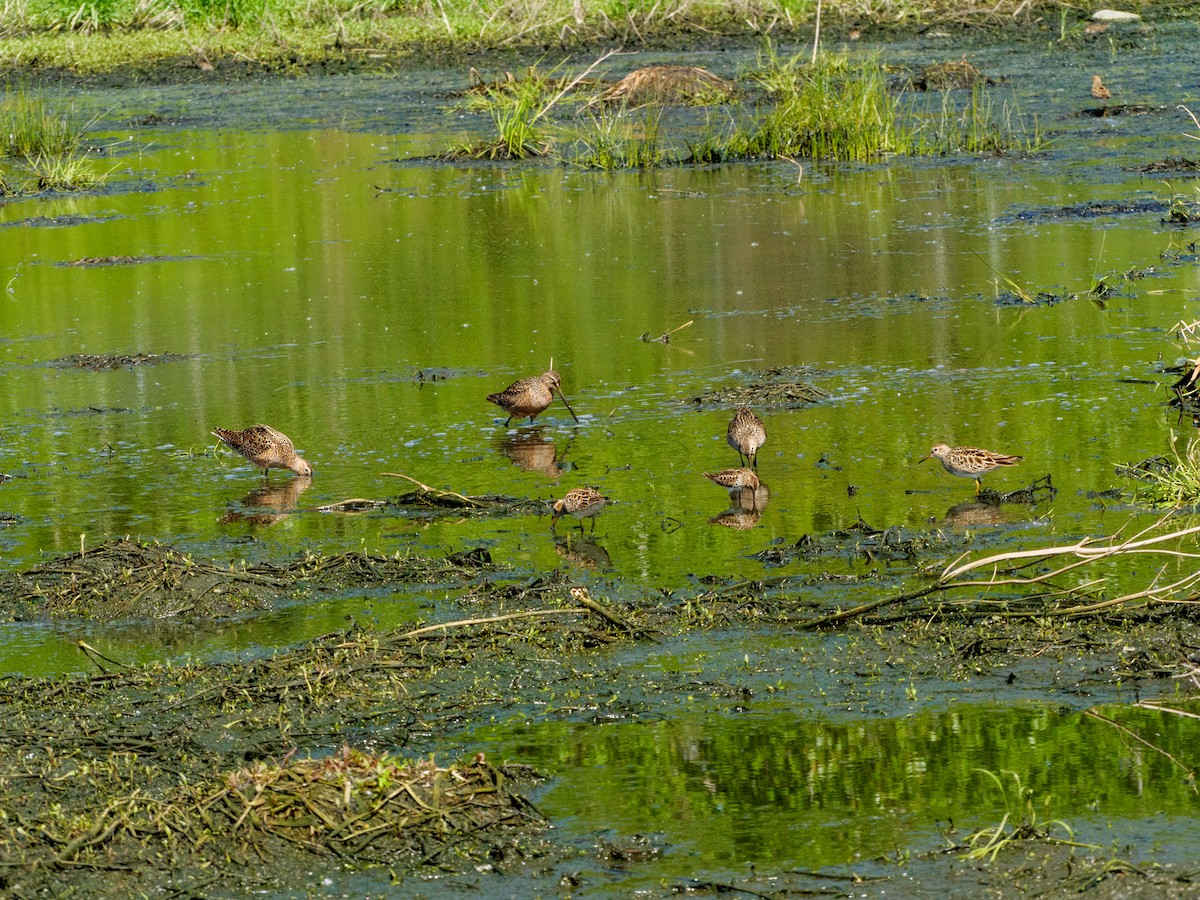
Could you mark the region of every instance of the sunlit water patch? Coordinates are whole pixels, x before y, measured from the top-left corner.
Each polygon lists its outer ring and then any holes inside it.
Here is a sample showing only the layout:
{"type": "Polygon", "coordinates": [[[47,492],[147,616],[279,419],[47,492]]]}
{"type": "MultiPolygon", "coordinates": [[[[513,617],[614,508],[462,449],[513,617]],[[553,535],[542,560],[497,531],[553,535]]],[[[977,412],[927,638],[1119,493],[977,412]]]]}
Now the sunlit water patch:
{"type": "Polygon", "coordinates": [[[621,891],[691,878],[721,881],[745,877],[753,868],[896,875],[888,860],[902,847],[916,854],[908,863],[920,871],[920,855],[954,844],[965,846],[971,833],[997,825],[1005,817],[1047,828],[1052,835],[1109,850],[1137,843],[1159,862],[1186,863],[1200,832],[1194,824],[1195,794],[1187,773],[1196,760],[1188,719],[1152,710],[1109,708],[1080,713],[1036,706],[968,704],[896,718],[847,719],[807,708],[758,710],[752,704],[723,711],[683,713],[662,721],[511,724],[476,730],[468,746],[537,765],[551,777],[536,797],[540,809],[554,820],[566,841],[630,846],[641,835],[662,855],[648,854],[620,874],[589,867],[576,873],[592,890],[617,881],[621,891]]]}

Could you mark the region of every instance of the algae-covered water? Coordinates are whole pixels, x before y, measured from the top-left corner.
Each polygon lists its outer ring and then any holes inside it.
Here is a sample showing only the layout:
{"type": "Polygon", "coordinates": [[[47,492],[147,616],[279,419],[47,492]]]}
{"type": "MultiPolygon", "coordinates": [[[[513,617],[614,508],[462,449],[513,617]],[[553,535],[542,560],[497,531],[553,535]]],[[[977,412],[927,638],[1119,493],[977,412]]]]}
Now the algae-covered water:
{"type": "MultiPolygon", "coordinates": [[[[1039,155],[840,164],[779,162],[604,174],[549,164],[450,165],[426,157],[487,123],[450,108],[464,72],[57,93],[58,102],[98,119],[92,137],[114,170],[105,191],[11,201],[0,207],[0,457],[3,566],[13,570],[121,536],[155,540],[217,560],[287,560],[309,552],[447,553],[479,545],[522,578],[556,571],[610,599],[694,590],[711,578],[870,573],[869,560],[762,554],[864,522],[1001,550],[1047,545],[1154,521],[1114,467],[1166,453],[1192,429],[1167,408],[1168,365],[1192,352],[1171,333],[1194,316],[1200,285],[1192,232],[1162,221],[1171,194],[1196,195],[1186,176],[1141,175],[1135,167],[1197,151],[1180,104],[1193,101],[1156,36],[1134,47],[970,49],[976,65],[1007,80],[993,89],[1054,138],[1039,155]],[[696,398],[761,382],[800,382],[824,394],[818,403],[759,407],[770,436],[757,461],[770,501],[731,529],[726,495],[701,475],[737,464],[724,436],[734,405],[696,398]],[[401,473],[438,489],[541,500],[546,512],[487,518],[418,514],[394,507],[350,514],[317,509],[348,498],[393,498],[411,485],[382,473],[401,473]],[[987,475],[984,485],[1010,491],[1048,475],[1057,493],[1034,504],[979,505],[971,484],[919,460],[938,441],[1023,455],[1021,466],[987,475]],[[311,484],[274,471],[269,492],[242,458],[215,449],[210,429],[265,422],[288,434],[316,470],[311,484]],[[579,424],[557,403],[532,425],[512,423],[484,397],[554,361],[579,424]],[[550,531],[549,501],[585,484],[614,498],[587,539],[550,531]],[[1093,69],[1146,115],[1095,118],[1087,88],[1093,69]],[[72,357],[157,355],[95,370],[72,357]],[[1055,300],[1025,304],[1006,294],[1010,280],[1055,300]],[[1084,296],[1103,275],[1116,287],[1103,301],[1084,296]],[[689,322],[666,343],[643,341],[689,322]]],[[[614,663],[730,677],[744,657],[749,691],[773,696],[765,709],[684,696],[616,724],[564,720],[529,708],[509,721],[466,723],[454,746],[533,762],[552,776],[539,800],[569,840],[602,833],[659,835],[653,865],[592,881],[622,891],[691,873],[744,874],[746,867],[843,867],[913,843],[926,850],[949,820],[975,827],[1000,820],[1005,797],[979,770],[1015,772],[1042,797],[1071,798],[1049,809],[1098,844],[1127,843],[1175,862],[1195,853],[1195,834],[1168,826],[1194,815],[1192,719],[1166,718],[1157,746],[1184,762],[1141,752],[1049,685],[1033,691],[970,683],[903,684],[843,671],[810,672],[804,653],[760,663],[761,633],[614,663]],[[845,682],[878,699],[846,705],[845,682]]],[[[216,623],[21,621],[0,625],[0,672],[21,676],[91,670],[78,639],[126,662],[261,654],[360,621],[380,627],[459,615],[449,595],[375,590],[216,623]]],[[[801,599],[835,605],[872,599],[878,588],[819,581],[801,599]]],[[[908,61],[959,57],[953,37],[882,50],[908,61]]],[[[731,76],[738,61],[695,57],[731,76]]]]}

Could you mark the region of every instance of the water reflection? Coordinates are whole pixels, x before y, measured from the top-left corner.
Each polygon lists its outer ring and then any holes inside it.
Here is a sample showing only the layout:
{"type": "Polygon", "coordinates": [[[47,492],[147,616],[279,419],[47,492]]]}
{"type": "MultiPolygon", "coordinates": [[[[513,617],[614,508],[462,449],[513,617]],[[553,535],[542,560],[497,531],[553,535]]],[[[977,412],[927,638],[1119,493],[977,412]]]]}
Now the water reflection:
{"type": "Polygon", "coordinates": [[[526,430],[502,434],[494,443],[495,448],[520,468],[527,471],[538,472],[552,479],[559,479],[565,470],[555,444],[545,434],[542,426],[536,426],[526,430]]]}
{"type": "Polygon", "coordinates": [[[554,541],[555,551],[562,557],[586,569],[597,569],[608,570],[612,568],[612,560],[606,549],[602,546],[591,536],[585,537],[569,534],[565,536],[555,535],[554,541]]]}
{"type": "Polygon", "coordinates": [[[708,520],[709,524],[732,528],[738,530],[747,530],[757,525],[770,498],[768,485],[760,483],[757,488],[736,489],[729,491],[729,508],[708,520]]]}
{"type": "Polygon", "coordinates": [[[1181,776],[1178,761],[1194,762],[1194,733],[1186,719],[1136,707],[1105,707],[1102,718],[1053,706],[1013,707],[979,705],[891,718],[832,721],[775,713],[733,715],[681,714],[668,720],[605,726],[553,722],[482,728],[467,749],[526,761],[552,774],[538,807],[575,835],[613,828],[618,834],[661,833],[669,843],[686,843],[692,852],[664,862],[665,869],[695,865],[697,859],[838,865],[912,844],[917,833],[937,844],[937,826],[951,818],[962,829],[995,822],[1005,811],[1006,796],[984,772],[1017,773],[1024,789],[1086,837],[1107,843],[1158,822],[1165,835],[1175,828],[1174,817],[1193,817],[1195,797],[1190,780],[1181,776]],[[1154,735],[1155,754],[1129,740],[1130,734],[1154,735]]]}
{"type": "Polygon", "coordinates": [[[1001,506],[981,502],[971,499],[954,505],[947,510],[944,519],[944,524],[956,528],[968,528],[989,525],[996,525],[1003,524],[1008,520],[1002,510],[1001,506]]]}
{"type": "Polygon", "coordinates": [[[238,502],[241,509],[231,509],[220,520],[222,524],[245,522],[257,525],[268,525],[273,524],[285,518],[296,509],[300,495],[312,485],[312,476],[298,476],[287,480],[270,483],[265,482],[259,487],[249,493],[238,502]]]}

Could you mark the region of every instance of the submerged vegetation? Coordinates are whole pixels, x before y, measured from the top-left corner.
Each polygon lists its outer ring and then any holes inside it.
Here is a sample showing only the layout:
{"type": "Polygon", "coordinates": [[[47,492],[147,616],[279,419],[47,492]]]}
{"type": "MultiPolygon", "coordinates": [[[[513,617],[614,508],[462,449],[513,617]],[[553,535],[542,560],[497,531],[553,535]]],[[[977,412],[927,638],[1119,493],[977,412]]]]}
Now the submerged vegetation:
{"type": "Polygon", "coordinates": [[[718,78],[699,68],[685,70],[696,90],[686,91],[682,67],[651,67],[638,70],[610,87],[587,77],[607,56],[573,79],[545,76],[532,67],[524,79],[507,79],[471,91],[462,106],[487,112],[496,128],[496,138],[454,147],[445,155],[454,159],[522,159],[546,155],[572,165],[608,169],[759,159],[815,158],[842,161],[871,161],[891,155],[939,155],[961,152],[974,153],[1033,152],[1044,143],[1036,122],[1028,123],[1007,101],[999,107],[978,83],[963,98],[946,91],[931,109],[920,95],[893,88],[879,61],[822,53],[810,62],[798,55],[781,59],[769,44],[758,65],[736,84],[717,91],[718,78]],[[624,87],[633,75],[659,86],[656,91],[639,91],[624,87]],[[678,84],[668,92],[654,69],[670,69],[678,84]],[[684,96],[682,109],[670,101],[684,96]]]}
{"type": "Polygon", "coordinates": [[[0,101],[0,195],[30,193],[40,191],[70,191],[93,188],[105,179],[87,158],[83,143],[83,129],[51,110],[46,101],[23,88],[8,88],[0,101]]]}

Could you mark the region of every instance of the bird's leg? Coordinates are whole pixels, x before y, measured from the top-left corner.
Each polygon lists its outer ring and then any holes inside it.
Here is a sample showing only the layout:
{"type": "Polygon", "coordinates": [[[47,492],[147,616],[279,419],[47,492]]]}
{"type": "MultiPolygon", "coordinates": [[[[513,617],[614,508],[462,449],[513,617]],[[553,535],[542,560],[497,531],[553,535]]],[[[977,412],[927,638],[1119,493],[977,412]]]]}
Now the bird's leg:
{"type": "Polygon", "coordinates": [[[509,427],[509,423],[511,422],[512,416],[510,415],[506,420],[503,427],[506,429],[509,427]]]}
{"type": "Polygon", "coordinates": [[[981,479],[977,478],[975,479],[976,489],[976,496],[979,496],[981,493],[981,479]]]}

